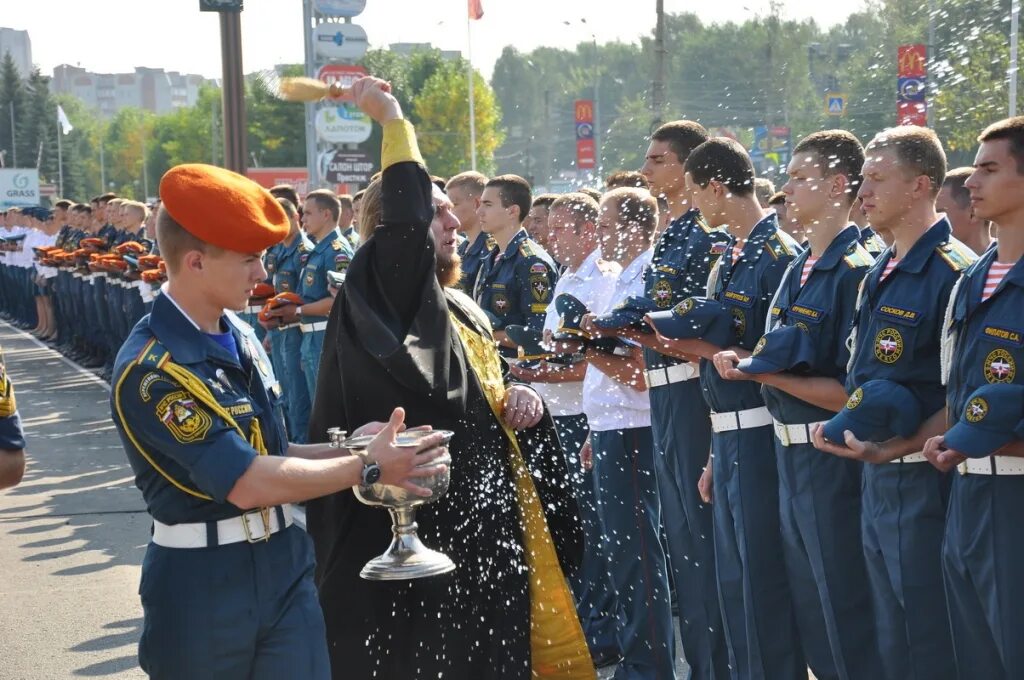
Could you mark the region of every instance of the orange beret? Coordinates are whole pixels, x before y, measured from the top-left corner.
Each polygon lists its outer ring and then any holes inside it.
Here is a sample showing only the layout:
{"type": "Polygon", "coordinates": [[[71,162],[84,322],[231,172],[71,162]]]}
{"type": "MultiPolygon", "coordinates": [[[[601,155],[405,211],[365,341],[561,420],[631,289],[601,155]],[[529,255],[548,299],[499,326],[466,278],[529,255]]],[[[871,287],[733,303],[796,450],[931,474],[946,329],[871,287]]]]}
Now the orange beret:
{"type": "Polygon", "coordinates": [[[131,252],[139,254],[147,252],[145,246],[135,241],[128,241],[115,247],[115,251],[120,254],[131,252]]]}
{"type": "Polygon", "coordinates": [[[285,211],[270,192],[246,177],[222,168],[203,164],[183,164],[170,169],[161,179],[159,191],[163,206],[174,220],[192,235],[204,242],[223,249],[243,253],[257,253],[281,241],[289,234],[290,224],[285,211]]]}
{"type": "Polygon", "coordinates": [[[254,299],[264,299],[272,297],[276,294],[276,290],[272,285],[265,282],[261,282],[256,284],[250,297],[254,299]]]}
{"type": "Polygon", "coordinates": [[[162,258],[158,255],[147,254],[139,257],[138,262],[141,269],[156,269],[162,261],[162,258]]]}
{"type": "Polygon", "coordinates": [[[276,309],[290,304],[295,305],[302,305],[303,299],[297,294],[293,292],[282,292],[270,299],[267,304],[272,309],[276,309]]]}
{"type": "Polygon", "coordinates": [[[105,245],[105,243],[102,239],[94,237],[90,237],[81,239],[80,246],[87,248],[99,248],[105,245]]]}
{"type": "Polygon", "coordinates": [[[260,310],[257,315],[259,320],[265,323],[269,323],[273,317],[271,317],[270,313],[272,310],[269,300],[260,310]]]}
{"type": "Polygon", "coordinates": [[[162,281],[164,277],[163,273],[158,270],[151,270],[143,271],[140,276],[141,276],[142,280],[148,283],[154,283],[162,281]]]}

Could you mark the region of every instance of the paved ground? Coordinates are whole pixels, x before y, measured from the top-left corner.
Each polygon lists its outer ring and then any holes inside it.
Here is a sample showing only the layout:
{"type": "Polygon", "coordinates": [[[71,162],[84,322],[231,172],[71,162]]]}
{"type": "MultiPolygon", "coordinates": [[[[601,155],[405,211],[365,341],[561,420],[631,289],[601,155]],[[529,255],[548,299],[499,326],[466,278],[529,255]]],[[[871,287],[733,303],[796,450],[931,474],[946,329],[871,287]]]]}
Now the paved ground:
{"type": "MultiPolygon", "coordinates": [[[[0,639],[3,643],[0,680],[51,680],[76,677],[131,679],[146,677],[137,666],[136,647],[142,623],[137,587],[150,524],[109,416],[107,385],[21,332],[0,321],[0,340],[16,390],[28,440],[28,470],[22,485],[0,493],[0,639]]],[[[610,678],[613,669],[604,669],[599,677],[610,678]]],[[[686,666],[680,661],[680,678],[686,666]]]]}

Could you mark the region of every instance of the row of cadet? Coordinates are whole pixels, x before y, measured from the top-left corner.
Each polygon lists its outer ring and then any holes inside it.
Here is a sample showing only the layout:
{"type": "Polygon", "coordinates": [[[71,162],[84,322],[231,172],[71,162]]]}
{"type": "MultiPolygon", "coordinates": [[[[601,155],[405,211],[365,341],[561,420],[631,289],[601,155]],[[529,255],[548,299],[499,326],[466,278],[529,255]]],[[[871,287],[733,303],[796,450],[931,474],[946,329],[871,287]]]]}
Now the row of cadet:
{"type": "MultiPolygon", "coordinates": [[[[608,177],[607,191],[537,196],[519,177],[461,173],[446,182],[442,204],[461,222],[461,277],[454,281],[486,311],[512,376],[537,388],[555,419],[577,487],[588,547],[584,567],[572,582],[581,619],[597,664],[619,662],[620,677],[672,677],[675,660],[670,591],[678,604],[682,650],[696,677],[805,678],[808,666],[818,678],[1024,677],[1013,597],[1018,558],[1013,526],[994,521],[994,508],[1021,504],[1024,464],[1019,464],[1022,334],[1012,310],[1020,301],[1020,182],[1016,162],[1024,141],[1024,121],[1012,118],[984,133],[976,167],[947,172],[942,145],[932,132],[911,126],[878,134],[866,148],[842,130],[814,134],[798,143],[781,193],[765,188],[742,147],[685,120],[666,124],[653,133],[642,171],[608,177]]],[[[7,211],[2,310],[60,339],[64,349],[97,366],[110,354],[123,312],[130,325],[159,291],[161,263],[138,228],[107,255],[92,240],[130,208],[98,199],[92,206],[71,206],[58,250],[34,243],[64,221],[39,210],[7,211]],[[106,311],[106,330],[95,329],[111,289],[140,290],[106,311]]],[[[283,384],[290,439],[302,442],[328,310],[357,241],[347,204],[324,192],[313,192],[302,202],[286,187],[275,190],[292,220],[292,233],[264,257],[270,284],[255,291],[244,314],[262,331],[283,384]]]]}
{"type": "Polygon", "coordinates": [[[512,376],[537,388],[555,420],[574,478],[587,538],[584,567],[572,580],[580,617],[597,665],[619,662],[615,678],[673,677],[677,654],[672,625],[672,590],[678,609],[682,651],[696,678],[830,678],[1024,678],[1023,619],[1015,589],[1024,568],[1019,532],[1009,518],[1024,502],[1024,376],[1015,370],[1024,353],[1019,315],[1024,294],[1024,117],[997,123],[982,133],[976,166],[949,170],[941,142],[931,130],[908,126],[879,132],[865,148],[852,134],[838,129],[811,134],[796,146],[781,193],[764,192],[745,149],[686,120],[666,124],[653,133],[642,170],[608,177],[606,191],[532,197],[522,178],[462,173],[447,182],[448,207],[462,224],[461,286],[487,314],[512,376]]]}
{"type": "MultiPolygon", "coordinates": [[[[155,218],[159,203],[152,206],[106,194],[81,204],[59,199],[52,209],[35,207],[12,208],[0,213],[0,316],[35,335],[85,367],[94,369],[109,382],[114,356],[131,329],[148,312],[167,275],[155,238],[155,218]]],[[[359,201],[325,191],[310,192],[302,206],[293,188],[283,186],[275,191],[292,221],[292,235],[266,254],[267,282],[253,291],[249,306],[242,314],[264,337],[265,331],[257,322],[257,314],[279,290],[291,294],[274,302],[294,301],[301,314],[293,314],[288,323],[275,328],[275,337],[281,337],[274,361],[280,360],[279,374],[293,377],[288,383],[294,393],[311,394],[327,314],[332,300],[327,273],[344,273],[353,252],[355,233],[352,223],[359,201]],[[285,364],[285,347],[292,362],[285,364]]],[[[296,420],[292,430],[304,437],[305,425],[296,420]]],[[[309,397],[303,411],[308,419],[309,397]]]]}

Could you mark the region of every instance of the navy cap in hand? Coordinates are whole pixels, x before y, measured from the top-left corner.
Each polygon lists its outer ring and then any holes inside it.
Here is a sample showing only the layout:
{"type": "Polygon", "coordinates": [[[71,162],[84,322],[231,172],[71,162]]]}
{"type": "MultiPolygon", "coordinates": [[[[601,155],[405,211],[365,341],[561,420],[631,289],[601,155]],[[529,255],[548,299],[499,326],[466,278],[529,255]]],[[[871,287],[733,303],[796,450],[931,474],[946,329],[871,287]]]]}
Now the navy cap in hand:
{"type": "Polygon", "coordinates": [[[594,325],[600,329],[609,330],[617,330],[629,328],[650,334],[651,330],[644,320],[645,315],[649,313],[659,311],[657,304],[653,301],[647,298],[639,296],[630,296],[614,308],[611,312],[594,318],[594,325]]]}
{"type": "Polygon", "coordinates": [[[854,390],[843,409],[824,425],[824,438],[841,445],[845,442],[844,431],[849,430],[860,441],[883,441],[894,436],[908,437],[918,430],[925,417],[920,401],[912,391],[896,382],[885,380],[871,380],[854,390]]]}
{"type": "Polygon", "coordinates": [[[559,327],[552,337],[557,340],[565,340],[585,338],[590,337],[581,327],[583,318],[589,311],[584,303],[572,295],[565,293],[556,297],[554,301],[559,318],[559,327]]]}
{"type": "Polygon", "coordinates": [[[739,362],[737,368],[741,371],[752,374],[760,374],[787,371],[799,372],[808,370],[813,364],[816,356],[816,350],[808,332],[799,326],[782,326],[764,335],[755,346],[751,356],[739,362]]]}
{"type": "Polygon", "coordinates": [[[530,327],[518,325],[511,325],[506,327],[505,331],[509,339],[518,346],[518,360],[528,362],[547,359],[554,354],[543,347],[543,333],[530,327]]]}
{"type": "Polygon", "coordinates": [[[728,308],[715,300],[699,297],[691,297],[680,302],[670,310],[652,313],[648,315],[651,323],[662,336],[672,339],[701,339],[720,347],[727,347],[735,344],[737,339],[732,316],[728,308]]]}
{"type": "Polygon", "coordinates": [[[1016,438],[1024,438],[1024,385],[995,383],[982,386],[971,394],[959,419],[946,434],[944,441],[945,446],[972,458],[988,456],[1016,438]]]}

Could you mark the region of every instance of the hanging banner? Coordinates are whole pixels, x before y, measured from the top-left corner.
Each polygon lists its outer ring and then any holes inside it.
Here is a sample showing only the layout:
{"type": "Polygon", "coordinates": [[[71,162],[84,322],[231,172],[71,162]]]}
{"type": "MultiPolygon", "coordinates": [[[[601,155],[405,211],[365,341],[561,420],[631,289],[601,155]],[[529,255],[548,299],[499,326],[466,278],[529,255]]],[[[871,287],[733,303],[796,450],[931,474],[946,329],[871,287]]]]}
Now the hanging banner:
{"type": "Polygon", "coordinates": [[[596,146],[594,138],[594,101],[589,99],[575,100],[575,120],[577,147],[577,155],[576,164],[578,169],[593,169],[597,167],[596,146]]]}
{"type": "Polygon", "coordinates": [[[905,125],[926,126],[928,118],[927,113],[927,47],[922,44],[898,46],[897,111],[897,125],[905,125]]]}

